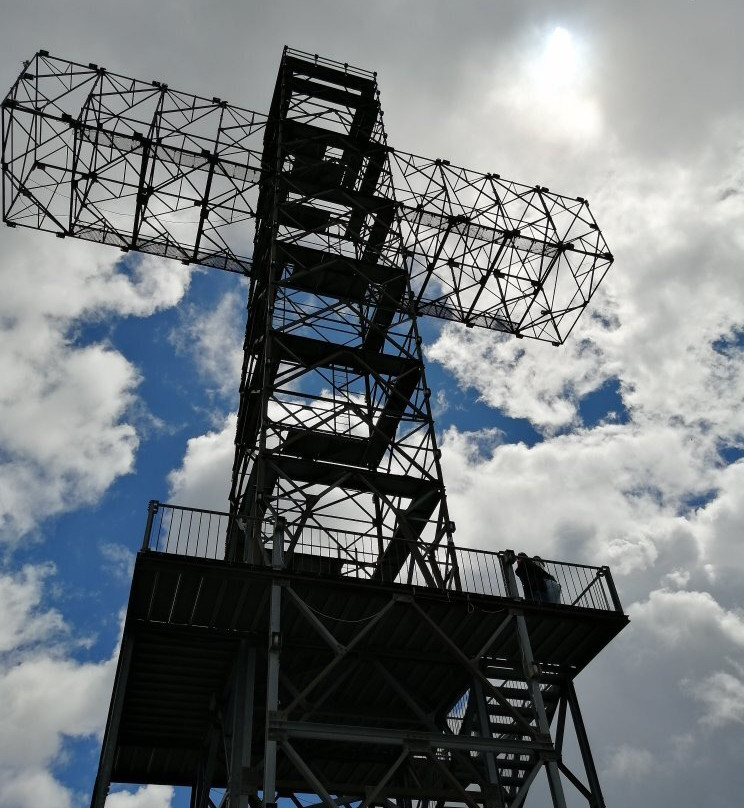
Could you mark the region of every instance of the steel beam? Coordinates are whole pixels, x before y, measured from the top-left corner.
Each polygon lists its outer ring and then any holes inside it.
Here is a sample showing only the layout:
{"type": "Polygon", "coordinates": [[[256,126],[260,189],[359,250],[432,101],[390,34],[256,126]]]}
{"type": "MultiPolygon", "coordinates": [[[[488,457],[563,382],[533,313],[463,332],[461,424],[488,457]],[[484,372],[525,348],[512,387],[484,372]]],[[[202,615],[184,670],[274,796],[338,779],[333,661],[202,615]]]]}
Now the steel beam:
{"type": "Polygon", "coordinates": [[[590,794],[587,798],[591,808],[605,808],[605,804],[583,719],[580,709],[573,682],[569,681],[566,686],[567,694],[567,699],[576,736],[589,785],[590,794]]]}
{"type": "Polygon", "coordinates": [[[296,751],[289,741],[285,739],[281,741],[281,745],[282,749],[289,759],[308,783],[322,799],[327,808],[339,808],[322,783],[302,758],[296,751]]]}
{"type": "Polygon", "coordinates": [[[285,737],[364,744],[376,744],[392,746],[410,746],[420,749],[525,754],[538,751],[545,759],[555,758],[555,752],[551,740],[539,740],[521,741],[473,736],[448,735],[441,732],[415,732],[375,727],[343,725],[284,720],[277,718],[270,718],[268,731],[271,738],[278,739],[285,737]]]}

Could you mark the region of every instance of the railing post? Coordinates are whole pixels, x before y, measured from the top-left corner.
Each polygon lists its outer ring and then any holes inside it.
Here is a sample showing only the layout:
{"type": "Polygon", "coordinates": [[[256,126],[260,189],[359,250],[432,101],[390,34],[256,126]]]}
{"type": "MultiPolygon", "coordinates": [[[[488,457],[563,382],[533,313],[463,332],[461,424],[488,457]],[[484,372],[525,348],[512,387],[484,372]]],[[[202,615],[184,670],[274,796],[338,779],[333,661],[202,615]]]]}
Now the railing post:
{"type": "Polygon", "coordinates": [[[517,587],[516,578],[513,568],[513,564],[516,557],[513,550],[508,549],[497,553],[499,559],[507,597],[515,599],[520,599],[517,587]]]}
{"type": "Polygon", "coordinates": [[[284,555],[284,543],[286,524],[286,518],[277,516],[272,539],[272,553],[271,558],[272,568],[276,570],[280,570],[284,568],[285,564],[284,555]]]}
{"type": "Polygon", "coordinates": [[[150,541],[154,518],[155,514],[158,512],[160,503],[156,500],[150,500],[148,504],[148,515],[141,550],[146,551],[150,549],[150,541]]]}
{"type": "Polygon", "coordinates": [[[615,611],[622,613],[623,611],[610,569],[609,567],[604,566],[600,568],[601,575],[606,579],[609,592],[615,611]]]}

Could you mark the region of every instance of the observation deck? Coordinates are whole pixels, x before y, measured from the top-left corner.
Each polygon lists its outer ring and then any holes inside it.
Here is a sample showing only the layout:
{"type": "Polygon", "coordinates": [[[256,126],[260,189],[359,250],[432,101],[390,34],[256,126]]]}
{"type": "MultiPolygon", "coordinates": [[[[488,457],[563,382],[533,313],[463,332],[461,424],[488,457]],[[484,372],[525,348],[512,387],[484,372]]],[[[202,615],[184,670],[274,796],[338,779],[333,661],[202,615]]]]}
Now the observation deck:
{"type": "MultiPolygon", "coordinates": [[[[363,786],[384,781],[384,793],[398,797],[427,795],[433,799],[463,801],[460,783],[483,779],[489,755],[501,789],[518,794],[537,764],[561,755],[540,727],[534,708],[536,682],[549,724],[560,711],[559,703],[576,676],[627,623],[608,568],[548,561],[547,569],[561,586],[560,603],[538,603],[525,597],[512,572],[513,553],[460,548],[455,553],[458,587],[444,590],[425,585],[418,565],[409,560],[392,583],[372,578],[378,555],[375,537],[306,527],[295,546],[273,554],[273,566],[223,561],[229,514],[151,503],[142,549],[136,561],[115,688],[102,751],[100,776],[109,781],[192,785],[215,726],[229,724],[228,734],[247,733],[240,778],[260,789],[260,761],[256,755],[267,736],[285,744],[301,762],[279,764],[276,788],[287,794],[318,786],[303,768],[316,773],[330,793],[363,796],[363,786]],[[280,700],[277,712],[266,711],[267,656],[281,650],[280,700]],[[234,707],[234,682],[243,675],[252,682],[240,729],[225,718],[234,707]],[[271,590],[278,584],[282,591],[281,633],[270,631],[271,590]],[[402,750],[421,749],[406,770],[391,771],[402,750]],[[532,652],[528,659],[515,618],[523,619],[532,652]]],[[[223,746],[214,747],[212,786],[228,786],[231,765],[223,746]]],[[[484,784],[470,802],[492,801],[484,784]]],[[[442,563],[452,563],[453,554],[442,551],[442,563]]]]}

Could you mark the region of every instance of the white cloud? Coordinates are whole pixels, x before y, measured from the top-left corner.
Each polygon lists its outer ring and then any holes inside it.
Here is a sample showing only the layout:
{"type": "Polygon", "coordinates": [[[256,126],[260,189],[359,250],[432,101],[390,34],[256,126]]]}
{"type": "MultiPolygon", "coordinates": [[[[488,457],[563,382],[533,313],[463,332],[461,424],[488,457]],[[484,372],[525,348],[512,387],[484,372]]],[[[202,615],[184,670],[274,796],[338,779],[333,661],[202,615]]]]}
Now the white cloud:
{"type": "Polygon", "coordinates": [[[613,752],[606,770],[608,776],[633,782],[641,779],[653,769],[655,761],[652,753],[646,749],[628,745],[622,745],[616,748],[613,752]]]}
{"type": "Polygon", "coordinates": [[[13,575],[0,575],[0,614],[4,615],[0,623],[0,653],[22,648],[28,645],[40,642],[59,635],[66,635],[67,628],[60,613],[52,609],[40,610],[41,593],[44,580],[55,572],[51,564],[43,566],[27,565],[13,575]]]}
{"type": "MultiPolygon", "coordinates": [[[[559,350],[547,344],[531,344],[526,348],[523,343],[486,330],[467,329],[449,325],[444,327],[438,339],[426,349],[426,359],[440,363],[453,373],[462,387],[469,387],[477,391],[480,400],[512,417],[527,418],[539,429],[549,434],[578,423],[578,401],[585,395],[601,386],[617,370],[609,364],[598,343],[585,332],[582,339],[572,340],[559,350]]],[[[605,326],[590,320],[588,327],[596,332],[604,330],[605,326]]]]}
{"type": "Polygon", "coordinates": [[[71,655],[75,640],[58,612],[43,604],[44,579],[52,574],[52,567],[44,566],[40,568],[26,567],[19,573],[0,575],[0,605],[9,623],[3,630],[0,660],[0,702],[3,706],[3,719],[0,723],[0,805],[10,808],[31,808],[42,802],[64,808],[73,804],[73,795],[51,772],[51,765],[61,762],[65,737],[84,738],[100,734],[104,723],[115,671],[115,657],[99,662],[78,662],[71,655]]]}
{"type": "Polygon", "coordinates": [[[453,427],[444,432],[441,442],[451,517],[458,523],[457,542],[496,549],[520,543],[527,552],[538,552],[543,556],[598,564],[611,563],[616,574],[648,567],[677,527],[678,511],[687,496],[711,486],[699,449],[674,427],[639,428],[632,425],[605,424],[590,430],[582,430],[548,439],[535,445],[494,443],[494,431],[462,432],[453,427]]]}
{"type": "Polygon", "coordinates": [[[146,316],[177,303],[189,284],[189,270],[152,257],[137,259],[130,273],[117,266],[117,254],[95,245],[68,242],[62,248],[56,240],[39,236],[31,248],[26,235],[14,233],[0,262],[0,329],[3,342],[0,365],[3,388],[0,399],[0,535],[11,542],[34,528],[42,518],[95,501],[119,475],[130,473],[138,443],[137,431],[130,417],[141,375],[123,355],[104,340],[80,345],[75,342],[76,331],[84,324],[124,316],[146,316]]]}
{"type": "Polygon", "coordinates": [[[3,728],[0,732],[0,758],[5,766],[12,768],[24,768],[34,762],[39,766],[53,761],[61,750],[62,735],[84,737],[100,732],[109,702],[113,678],[114,665],[111,659],[97,664],[79,663],[70,658],[49,655],[42,650],[4,671],[0,685],[0,694],[4,709],[3,728]]]}
{"type": "Polygon", "coordinates": [[[236,397],[243,359],[243,344],[246,314],[244,289],[237,289],[223,295],[215,306],[205,309],[192,305],[182,313],[180,326],[172,332],[171,339],[179,351],[190,354],[195,362],[199,373],[223,394],[236,397]]]}
{"type": "Polygon", "coordinates": [[[690,581],[690,574],[689,570],[675,569],[663,576],[662,583],[667,587],[673,589],[682,589],[686,588],[690,581]]]}
{"type": "Polygon", "coordinates": [[[33,769],[22,771],[4,771],[0,766],[0,772],[3,776],[3,781],[0,785],[0,804],[5,808],[34,808],[39,805],[48,805],[57,808],[72,808],[73,802],[73,794],[57,780],[53,776],[50,772],[40,769],[33,769]]]}
{"type": "Polygon", "coordinates": [[[717,671],[698,683],[688,685],[695,697],[705,705],[706,712],[702,719],[702,723],[714,729],[729,724],[744,724],[744,679],[723,671],[717,671]]]}
{"type": "Polygon", "coordinates": [[[714,578],[725,579],[729,577],[739,582],[744,571],[744,550],[741,539],[744,532],[744,499],[741,494],[744,489],[744,462],[740,461],[721,470],[718,476],[716,497],[695,513],[691,518],[690,528],[699,544],[702,558],[707,564],[708,574],[714,578]]]}
{"type": "Polygon", "coordinates": [[[135,556],[134,552],[124,545],[108,542],[103,542],[98,545],[99,551],[104,561],[104,567],[109,571],[117,578],[128,583],[131,579],[134,567],[135,560],[135,556]]]}
{"type": "Polygon", "coordinates": [[[228,496],[230,489],[231,472],[234,454],[234,444],[237,421],[236,414],[230,414],[225,419],[220,428],[189,440],[181,466],[170,473],[168,479],[171,502],[196,507],[224,511],[229,510],[228,496]]]}
{"type": "Polygon", "coordinates": [[[123,790],[111,792],[106,801],[106,808],[167,808],[171,805],[175,789],[169,786],[151,785],[139,787],[136,791],[123,790]]]}
{"type": "Polygon", "coordinates": [[[504,51],[490,72],[492,86],[486,96],[494,116],[508,116],[516,121],[535,144],[545,138],[554,149],[564,145],[576,147],[594,141],[605,133],[604,117],[600,101],[593,83],[592,57],[587,51],[587,45],[579,36],[559,25],[551,30],[534,29],[514,42],[504,51]],[[510,79],[505,81],[506,73],[510,73],[510,79]]]}
{"type": "Polygon", "coordinates": [[[629,610],[631,617],[640,624],[645,631],[653,634],[658,642],[669,647],[681,647],[701,649],[711,644],[726,647],[744,649],[744,613],[724,609],[710,593],[697,591],[671,591],[663,589],[652,591],[645,602],[632,604],[629,610]]]}

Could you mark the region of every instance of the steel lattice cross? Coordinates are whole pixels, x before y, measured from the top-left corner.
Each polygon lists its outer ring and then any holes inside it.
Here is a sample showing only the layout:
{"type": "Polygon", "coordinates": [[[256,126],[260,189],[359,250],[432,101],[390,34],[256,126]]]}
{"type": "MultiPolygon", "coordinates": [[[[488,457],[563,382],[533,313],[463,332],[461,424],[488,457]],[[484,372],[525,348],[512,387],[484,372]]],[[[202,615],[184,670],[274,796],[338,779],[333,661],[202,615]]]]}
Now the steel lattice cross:
{"type": "MultiPolygon", "coordinates": [[[[41,51],[30,60],[3,103],[3,216],[5,223],[37,229],[250,275],[253,228],[262,177],[276,169],[264,162],[262,145],[270,115],[171,89],[168,85],[122,77],[94,64],[85,65],[63,60],[41,51]]],[[[382,131],[379,158],[387,192],[384,203],[393,206],[411,283],[411,303],[417,313],[562,344],[614,260],[585,199],[552,193],[542,186],[529,186],[388,147],[382,131]]],[[[296,126],[311,127],[333,107],[339,133],[352,117],[337,89],[329,85],[323,98],[304,96],[302,115],[295,118],[296,126]]],[[[341,198],[326,202],[327,224],[345,228],[351,211],[341,198]]],[[[364,73],[348,66],[343,67],[350,79],[364,73]]],[[[370,216],[381,203],[371,200],[370,216]]]]}
{"type": "Polygon", "coordinates": [[[213,788],[225,789],[221,806],[275,808],[277,796],[315,795],[323,806],[521,808],[538,771],[545,770],[554,808],[566,808],[563,781],[595,808],[604,804],[573,686],[575,676],[627,622],[607,569],[549,563],[563,601],[545,602],[517,589],[513,552],[458,551],[454,542],[417,322],[422,314],[561,344],[613,261],[586,201],[392,149],[387,143],[375,74],[285,48],[270,109],[265,115],[109,72],[37,53],[2,104],[3,218],[9,223],[243,274],[250,282],[229,514],[151,503],[142,554],[138,554],[92,806],[103,808],[111,781],[190,785],[192,808],[208,808],[213,788]],[[585,779],[563,761],[564,732],[572,723],[585,779]]]}

